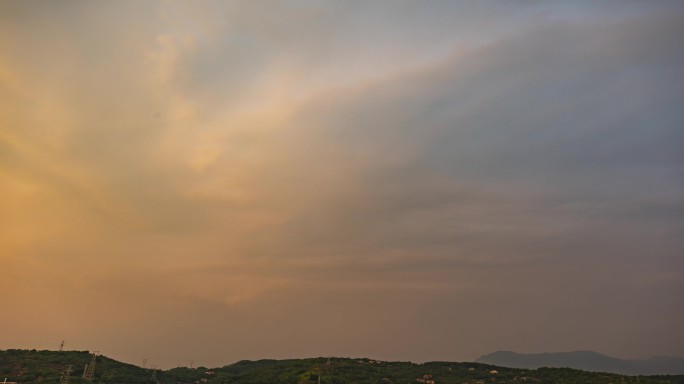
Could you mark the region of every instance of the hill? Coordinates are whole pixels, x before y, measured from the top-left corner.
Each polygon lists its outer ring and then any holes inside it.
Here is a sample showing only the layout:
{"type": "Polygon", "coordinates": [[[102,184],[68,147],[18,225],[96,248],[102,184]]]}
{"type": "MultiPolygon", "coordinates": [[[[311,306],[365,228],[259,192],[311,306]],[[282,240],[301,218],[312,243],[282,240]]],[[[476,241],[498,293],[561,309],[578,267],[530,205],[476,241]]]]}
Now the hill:
{"type": "Polygon", "coordinates": [[[607,372],[628,375],[645,375],[664,374],[679,375],[684,374],[684,358],[672,357],[653,357],[641,360],[632,360],[620,359],[604,355],[596,352],[588,351],[563,352],[557,353],[521,354],[509,351],[500,351],[479,357],[475,362],[515,368],[535,369],[543,367],[554,367],[559,368],[564,367],[596,372],[607,372]]]}
{"type": "Polygon", "coordinates": [[[176,368],[163,371],[155,371],[116,361],[104,356],[97,357],[94,379],[90,382],[81,377],[84,365],[90,361],[91,355],[84,351],[65,351],[8,350],[0,352],[0,377],[23,384],[27,383],[58,384],[62,373],[70,364],[75,368],[68,384],[281,384],[390,384],[394,383],[451,384],[516,383],[521,382],[578,384],[582,383],[611,384],[623,383],[656,384],[684,384],[684,376],[666,376],[632,377],[603,373],[597,373],[561,368],[543,368],[534,370],[496,367],[491,365],[475,363],[431,362],[420,364],[408,362],[386,362],[369,359],[331,358],[243,361],[217,368],[176,368]]]}
{"type": "MultiPolygon", "coordinates": [[[[0,380],[6,378],[9,382],[30,383],[59,383],[61,375],[70,365],[72,369],[69,384],[92,384],[88,381],[81,378],[85,365],[91,362],[92,356],[88,351],[67,351],[63,352],[51,351],[21,350],[14,349],[0,351],[0,380]]],[[[122,363],[104,356],[97,356],[95,382],[110,383],[155,384],[155,381],[151,379],[150,371],[130,364],[122,363]]]]}

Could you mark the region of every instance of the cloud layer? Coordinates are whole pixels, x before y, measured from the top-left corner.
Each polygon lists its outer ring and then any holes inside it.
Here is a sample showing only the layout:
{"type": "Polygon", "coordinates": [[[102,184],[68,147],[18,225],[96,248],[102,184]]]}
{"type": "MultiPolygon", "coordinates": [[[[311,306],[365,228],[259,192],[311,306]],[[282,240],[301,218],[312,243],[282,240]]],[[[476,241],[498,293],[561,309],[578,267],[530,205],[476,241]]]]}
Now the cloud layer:
{"type": "Polygon", "coordinates": [[[29,3],[10,1],[0,5],[0,231],[0,305],[13,314],[0,319],[0,327],[13,330],[0,347],[55,348],[63,338],[75,349],[95,349],[134,363],[146,358],[164,368],[196,361],[209,366],[245,359],[330,355],[409,360],[468,360],[500,348],[528,352],[592,349],[624,357],[683,353],[682,324],[684,209],[683,54],[679,48],[684,8],[676,2],[499,4],[493,2],[416,4],[412,2],[205,2],[29,3]]]}

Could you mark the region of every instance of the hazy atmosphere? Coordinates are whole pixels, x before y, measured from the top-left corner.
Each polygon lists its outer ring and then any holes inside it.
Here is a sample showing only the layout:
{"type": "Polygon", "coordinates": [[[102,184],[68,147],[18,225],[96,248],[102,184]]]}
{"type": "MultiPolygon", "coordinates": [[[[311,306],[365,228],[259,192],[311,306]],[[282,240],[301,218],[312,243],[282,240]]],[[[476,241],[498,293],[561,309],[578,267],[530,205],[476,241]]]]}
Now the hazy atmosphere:
{"type": "Polygon", "coordinates": [[[625,358],[684,354],[684,5],[682,1],[194,1],[4,1],[0,6],[0,348],[58,349],[94,350],[139,366],[144,358],[161,368],[189,365],[219,366],[244,359],[333,356],[420,361],[434,360],[467,361],[500,349],[526,353],[591,350],[625,358]]]}

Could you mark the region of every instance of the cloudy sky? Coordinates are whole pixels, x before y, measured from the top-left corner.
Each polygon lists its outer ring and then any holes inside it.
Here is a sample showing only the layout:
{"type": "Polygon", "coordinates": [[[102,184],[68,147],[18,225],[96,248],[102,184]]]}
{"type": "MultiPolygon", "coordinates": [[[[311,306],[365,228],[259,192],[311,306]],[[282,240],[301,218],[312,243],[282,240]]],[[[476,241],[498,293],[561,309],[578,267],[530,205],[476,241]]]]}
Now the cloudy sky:
{"type": "Polygon", "coordinates": [[[334,356],[420,361],[435,360],[468,361],[498,349],[532,353],[589,349],[625,358],[684,354],[684,68],[684,3],[677,1],[317,1],[6,1],[0,2],[0,309],[0,348],[57,349],[63,339],[67,349],[94,350],[123,361],[167,368],[183,365],[219,366],[243,359],[334,356]]]}

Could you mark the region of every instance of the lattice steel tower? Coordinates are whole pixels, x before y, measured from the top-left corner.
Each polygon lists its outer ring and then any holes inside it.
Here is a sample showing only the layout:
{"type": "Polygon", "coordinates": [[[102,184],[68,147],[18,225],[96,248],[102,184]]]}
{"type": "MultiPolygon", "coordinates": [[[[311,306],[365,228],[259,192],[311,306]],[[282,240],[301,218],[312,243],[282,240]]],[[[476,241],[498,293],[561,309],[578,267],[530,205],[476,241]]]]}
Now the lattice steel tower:
{"type": "Polygon", "coordinates": [[[89,381],[92,381],[94,377],[95,368],[96,364],[96,360],[99,353],[99,351],[94,351],[92,354],[92,358],[90,363],[85,366],[83,374],[83,378],[89,381]]]}
{"type": "Polygon", "coordinates": [[[60,384],[67,384],[69,383],[70,375],[72,371],[72,365],[68,365],[67,369],[63,372],[60,378],[60,384]]]}

